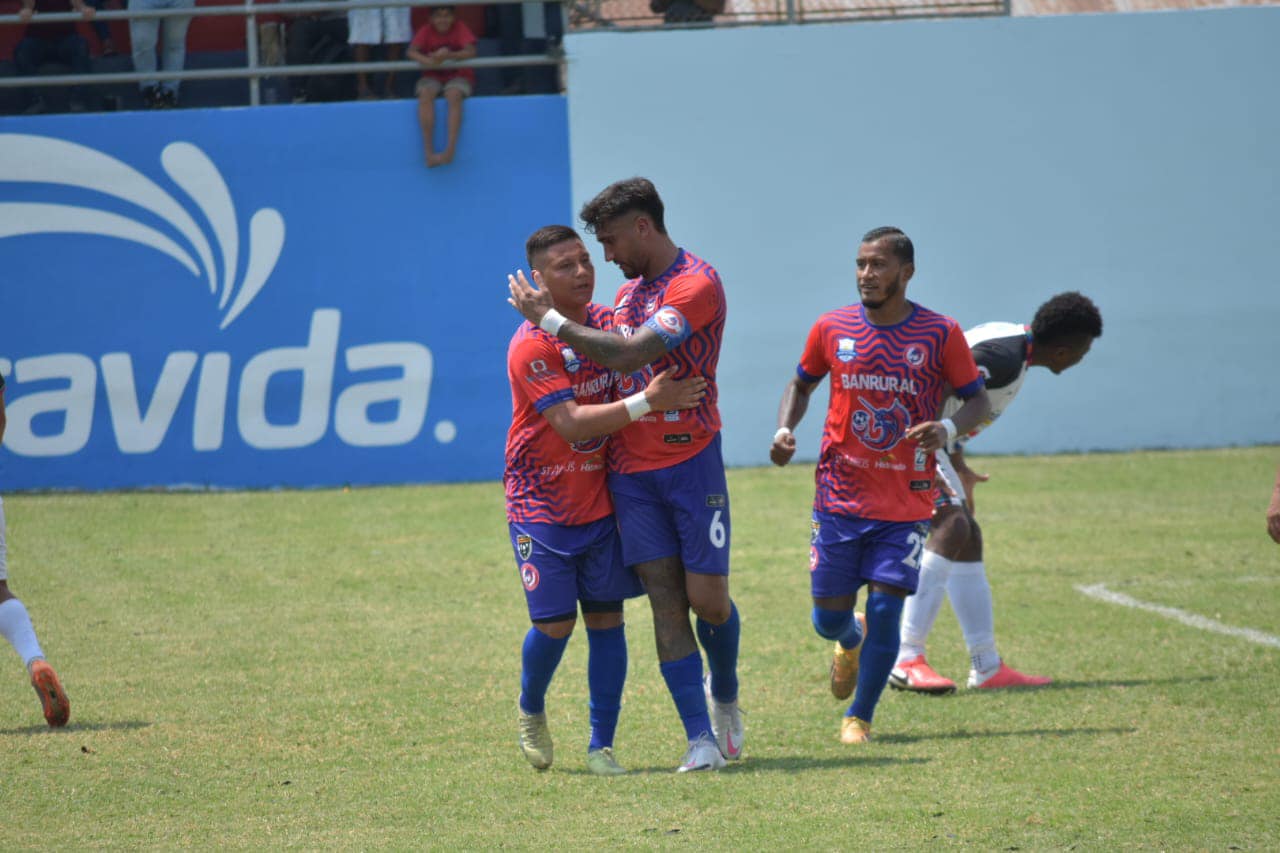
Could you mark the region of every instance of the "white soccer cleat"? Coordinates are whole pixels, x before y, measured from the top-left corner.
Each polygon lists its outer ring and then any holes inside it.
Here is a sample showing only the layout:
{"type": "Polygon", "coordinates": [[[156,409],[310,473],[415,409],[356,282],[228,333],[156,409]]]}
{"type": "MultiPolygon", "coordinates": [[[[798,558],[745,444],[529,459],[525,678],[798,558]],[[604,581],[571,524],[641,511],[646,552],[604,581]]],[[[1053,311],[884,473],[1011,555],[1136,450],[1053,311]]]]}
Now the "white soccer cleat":
{"type": "Polygon", "coordinates": [[[709,673],[704,677],[704,689],[710,714],[713,735],[720,750],[725,759],[735,761],[740,759],[744,736],[744,726],[737,700],[729,703],[721,703],[711,694],[710,683],[711,677],[709,673]]]}
{"type": "Polygon", "coordinates": [[[677,769],[678,773],[706,770],[716,770],[724,768],[727,762],[711,735],[704,732],[695,740],[690,742],[689,747],[681,764],[677,769]]]}

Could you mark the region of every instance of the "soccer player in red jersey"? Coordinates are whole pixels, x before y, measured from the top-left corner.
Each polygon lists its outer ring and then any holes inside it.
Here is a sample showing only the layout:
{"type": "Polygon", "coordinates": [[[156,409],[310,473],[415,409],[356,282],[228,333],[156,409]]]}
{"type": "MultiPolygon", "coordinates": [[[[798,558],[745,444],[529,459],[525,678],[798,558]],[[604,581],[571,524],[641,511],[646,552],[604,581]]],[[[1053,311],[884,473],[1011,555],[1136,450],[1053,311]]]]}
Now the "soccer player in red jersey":
{"type": "Polygon", "coordinates": [[[740,757],[744,732],[738,705],[737,663],[740,619],[728,592],[730,508],[721,452],[715,376],[726,312],[724,289],[715,268],[674,243],[665,230],[663,203],[650,180],[635,178],[613,183],[584,206],[580,216],[602,245],[606,260],[617,264],[629,280],[617,293],[614,315],[617,332],[592,328],[555,310],[545,287],[536,290],[520,273],[509,277],[511,302],[524,316],[595,361],[622,373],[616,393],[626,396],[644,388],[656,371],[673,370],[676,377],[703,375],[707,380],[707,396],[694,410],[650,412],[615,438],[610,454],[609,487],[615,503],[625,562],[642,578],[652,607],[660,668],[684,726],[689,745],[678,771],[717,769],[740,757]],[[706,652],[709,678],[704,681],[699,641],[706,652]],[[689,608],[696,614],[696,630],[690,625],[689,608]]]}
{"type": "Polygon", "coordinates": [[[982,423],[991,409],[983,381],[957,322],[907,300],[906,287],[914,272],[914,245],[899,228],[881,227],[865,234],[856,261],[860,303],[825,313],[811,329],[795,376],[784,389],[770,455],[775,465],[787,465],[797,449],[793,430],[804,415],[813,389],[830,373],[830,399],[817,468],[810,555],[813,625],[820,636],[837,641],[831,669],[831,690],[837,698],[855,697],[842,722],[841,741],[850,744],[869,741],[873,714],[897,656],[903,602],[918,586],[918,564],[933,508],[934,451],[982,423]],[[950,419],[935,420],[946,385],[965,402],[950,419]],[[858,589],[868,585],[865,616],[853,614],[858,589]]]}
{"type": "MultiPolygon", "coordinates": [[[[1102,332],[1101,314],[1091,300],[1077,292],[1060,293],[1039,307],[1030,326],[1001,322],[984,323],[966,332],[966,338],[987,387],[992,409],[988,419],[935,456],[948,489],[935,491],[935,509],[920,566],[918,589],[905,605],[898,660],[890,676],[890,685],[897,689],[937,695],[955,692],[956,684],[934,671],[925,658],[926,642],[945,596],[949,599],[963,633],[972,664],[967,687],[985,689],[1042,686],[1052,682],[1048,677],[1024,674],[1007,665],[997,651],[992,598],[984,564],[982,531],[973,514],[973,488],[988,478],[969,469],[964,457],[964,445],[998,418],[1014,400],[1031,366],[1044,366],[1056,375],[1080,362],[1102,332]]],[[[957,410],[962,402],[949,394],[941,411],[944,416],[957,410]]]]}
{"type": "MultiPolygon", "coordinates": [[[[609,436],[653,408],[680,410],[698,405],[705,393],[705,380],[698,376],[675,382],[666,371],[630,399],[612,401],[615,372],[579,356],[571,347],[526,321],[513,335],[507,359],[513,406],[512,422],[507,441],[505,481],[509,532],[532,623],[522,650],[522,688],[519,700],[519,743],[526,758],[539,770],[551,766],[554,748],[546,721],[545,695],[574,627],[580,603],[588,635],[591,738],[587,758],[588,770],[601,776],[624,773],[611,749],[628,664],[623,622],[623,599],[644,594],[635,575],[624,565],[606,479],[606,455],[609,436]]],[[[560,312],[588,328],[612,330],[612,311],[593,302],[594,271],[588,252],[576,232],[566,226],[547,226],[531,235],[526,244],[527,257],[560,312]]]]}

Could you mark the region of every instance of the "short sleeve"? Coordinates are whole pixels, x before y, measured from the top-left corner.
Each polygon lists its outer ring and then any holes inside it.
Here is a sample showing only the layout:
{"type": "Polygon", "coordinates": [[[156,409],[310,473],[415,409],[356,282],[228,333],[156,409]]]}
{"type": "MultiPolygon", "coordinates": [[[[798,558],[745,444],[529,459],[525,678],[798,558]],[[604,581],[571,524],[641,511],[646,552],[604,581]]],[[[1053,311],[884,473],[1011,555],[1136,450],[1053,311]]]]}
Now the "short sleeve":
{"type": "Polygon", "coordinates": [[[456,49],[461,49],[476,43],[477,39],[466,24],[461,21],[456,21],[456,41],[457,45],[456,49]]]}
{"type": "Polygon", "coordinates": [[[430,37],[431,25],[427,24],[419,28],[411,40],[411,47],[424,52],[428,52],[430,45],[430,37]]]}
{"type": "Polygon", "coordinates": [[[948,333],[943,346],[943,375],[949,385],[955,389],[955,395],[962,399],[967,399],[975,395],[983,386],[983,380],[975,362],[974,357],[959,325],[952,321],[949,326],[948,333]]]}
{"type": "Polygon", "coordinates": [[[809,333],[801,358],[796,370],[797,375],[802,379],[811,383],[821,380],[830,371],[828,358],[824,350],[824,323],[820,320],[814,324],[809,333]]]}
{"type": "Polygon", "coordinates": [[[701,274],[677,276],[666,288],[662,306],[644,324],[655,331],[663,340],[668,351],[675,349],[696,331],[712,323],[719,314],[721,297],[718,287],[709,277],[701,274]]]}
{"type": "Polygon", "coordinates": [[[542,335],[534,334],[523,339],[512,348],[508,367],[514,382],[540,414],[549,407],[574,399],[572,386],[564,369],[558,349],[542,335]]]}

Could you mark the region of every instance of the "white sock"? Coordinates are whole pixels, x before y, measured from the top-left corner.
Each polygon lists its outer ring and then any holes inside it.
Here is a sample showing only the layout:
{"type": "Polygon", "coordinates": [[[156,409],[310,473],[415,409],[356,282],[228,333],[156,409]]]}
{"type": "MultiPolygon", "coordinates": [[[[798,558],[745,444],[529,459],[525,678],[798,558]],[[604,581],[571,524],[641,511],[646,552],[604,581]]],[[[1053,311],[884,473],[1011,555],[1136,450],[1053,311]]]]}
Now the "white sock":
{"type": "Polygon", "coordinates": [[[990,588],[982,561],[974,562],[954,563],[947,589],[950,602],[960,624],[970,656],[973,670],[980,674],[987,674],[997,669],[1001,661],[995,645],[993,605],[990,588]]]}
{"type": "Polygon", "coordinates": [[[14,648],[27,666],[35,659],[44,657],[26,608],[19,599],[13,598],[0,604],[0,633],[14,648]]]}
{"type": "Polygon", "coordinates": [[[949,576],[956,563],[932,551],[924,550],[920,565],[919,581],[917,591],[905,600],[900,633],[900,647],[897,663],[925,654],[927,638],[935,622],[946,594],[949,576]]]}

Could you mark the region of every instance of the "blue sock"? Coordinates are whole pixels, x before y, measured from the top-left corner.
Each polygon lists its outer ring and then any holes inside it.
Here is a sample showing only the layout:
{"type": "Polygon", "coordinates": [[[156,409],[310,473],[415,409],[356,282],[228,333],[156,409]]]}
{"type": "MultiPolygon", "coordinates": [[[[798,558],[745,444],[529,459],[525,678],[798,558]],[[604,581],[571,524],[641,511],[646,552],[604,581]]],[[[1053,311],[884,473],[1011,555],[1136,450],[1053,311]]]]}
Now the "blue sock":
{"type": "Polygon", "coordinates": [[[720,702],[731,702],[736,700],[738,692],[738,680],[736,670],[740,636],[740,621],[737,608],[731,600],[731,612],[727,621],[720,625],[713,625],[699,618],[695,622],[697,636],[706,654],[707,666],[711,674],[711,688],[713,696],[720,702]]]}
{"type": "Polygon", "coordinates": [[[535,627],[531,627],[525,638],[522,651],[522,663],[520,707],[525,713],[536,714],[544,712],[545,695],[568,642],[568,636],[558,639],[551,638],[535,627]]]}
{"type": "Polygon", "coordinates": [[[696,739],[703,733],[710,733],[711,725],[702,683],[702,661],[700,653],[696,650],[685,658],[660,664],[660,669],[682,720],[689,742],[696,739]]]}
{"type": "Polygon", "coordinates": [[[834,639],[839,641],[842,647],[849,649],[855,648],[862,640],[862,631],[858,621],[854,618],[852,610],[847,611],[822,609],[814,606],[811,617],[815,629],[819,635],[827,639],[834,639]]]}
{"type": "Polygon", "coordinates": [[[860,654],[860,666],[854,698],[846,716],[856,716],[870,724],[876,706],[885,687],[899,651],[900,639],[900,623],[905,599],[888,593],[873,591],[868,594],[866,607],[867,633],[860,654]]]}
{"type": "Polygon", "coordinates": [[[628,666],[628,656],[624,626],[620,625],[609,629],[587,629],[589,648],[588,666],[589,708],[591,732],[588,750],[612,746],[620,709],[620,703],[628,666]]]}

